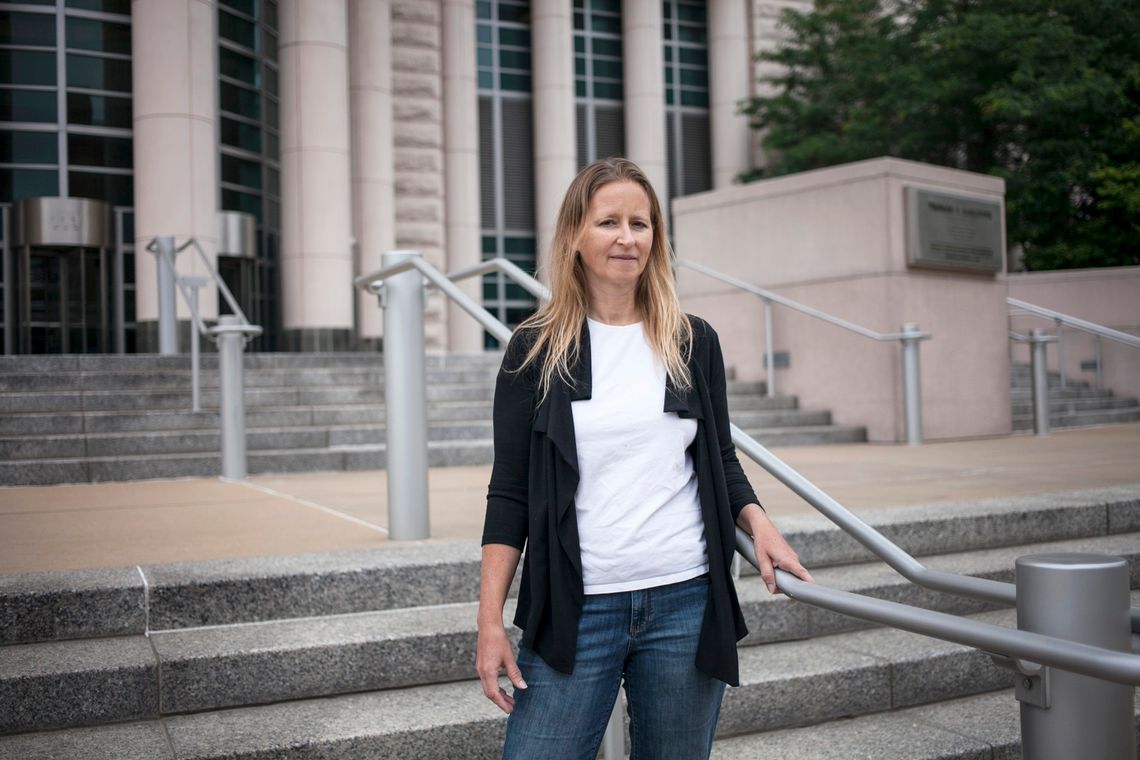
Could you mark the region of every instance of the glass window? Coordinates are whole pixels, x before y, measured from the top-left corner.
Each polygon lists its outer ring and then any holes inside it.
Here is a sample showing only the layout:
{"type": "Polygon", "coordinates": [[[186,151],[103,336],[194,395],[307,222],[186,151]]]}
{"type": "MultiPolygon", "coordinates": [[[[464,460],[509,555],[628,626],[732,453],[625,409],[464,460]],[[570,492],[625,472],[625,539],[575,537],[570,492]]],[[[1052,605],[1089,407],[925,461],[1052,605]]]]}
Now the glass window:
{"type": "Polygon", "coordinates": [[[597,55],[601,55],[619,58],[622,56],[622,44],[620,39],[612,39],[601,37],[594,37],[592,42],[593,52],[597,55]]]}
{"type": "Polygon", "coordinates": [[[222,117],[220,128],[220,139],[223,144],[228,145],[257,153],[261,153],[261,129],[257,126],[222,117]]]}
{"type": "Polygon", "coordinates": [[[594,97],[598,99],[607,100],[621,100],[623,97],[623,90],[622,85],[618,83],[604,82],[594,82],[594,97]]]}
{"type": "Polygon", "coordinates": [[[0,136],[0,162],[13,163],[54,164],[58,163],[58,141],[56,132],[6,131],[1,131],[0,136]]]}
{"type": "Polygon", "coordinates": [[[493,89],[494,85],[493,74],[487,71],[480,71],[478,75],[478,88],[488,90],[493,89]]]}
{"type": "Polygon", "coordinates": [[[529,71],[531,67],[531,57],[528,51],[500,50],[500,64],[503,68],[518,69],[529,71]]]}
{"type": "Polygon", "coordinates": [[[257,28],[255,24],[232,14],[219,7],[218,24],[218,33],[220,37],[234,42],[252,50],[256,50],[257,28]]]}
{"type": "Polygon", "coordinates": [[[240,185],[257,189],[261,189],[261,165],[257,162],[223,154],[221,158],[222,180],[228,183],[240,185]]]}
{"type": "Polygon", "coordinates": [[[280,173],[276,170],[268,167],[265,172],[266,188],[267,195],[278,197],[280,196],[280,173]]]}
{"type": "Polygon", "coordinates": [[[530,92],[531,88],[531,78],[527,75],[521,75],[504,73],[500,75],[502,89],[507,90],[521,92],[530,92]]]}
{"type": "Polygon", "coordinates": [[[593,31],[611,34],[621,34],[621,23],[618,17],[594,15],[592,19],[591,27],[593,31]]]}
{"type": "Polygon", "coordinates": [[[271,66],[264,66],[264,93],[272,95],[279,95],[278,70],[271,66]]]}
{"type": "Polygon", "coordinates": [[[58,121],[58,116],[55,92],[40,91],[0,90],[0,121],[54,123],[58,121]]]}
{"type": "Polygon", "coordinates": [[[681,105],[686,106],[704,108],[709,108],[709,100],[707,92],[699,91],[682,90],[681,95],[681,105]]]}
{"type": "Polygon", "coordinates": [[[491,27],[486,24],[479,24],[477,27],[477,42],[484,44],[491,44],[492,40],[492,34],[491,27]]]}
{"type": "Polygon", "coordinates": [[[129,61],[96,57],[69,53],[67,57],[67,75],[69,87],[75,87],[127,92],[131,92],[131,65],[129,61]]]}
{"type": "Polygon", "coordinates": [[[266,29],[262,34],[263,54],[267,60],[277,61],[278,55],[277,43],[278,44],[276,35],[266,29]]]}
{"type": "Polygon", "coordinates": [[[700,87],[707,88],[708,84],[707,75],[707,71],[700,69],[681,69],[681,84],[690,87],[700,87]]]}
{"type": "Polygon", "coordinates": [[[227,6],[247,15],[253,17],[256,15],[256,0],[220,0],[220,5],[227,6]]]}
{"type": "Polygon", "coordinates": [[[55,16],[41,13],[24,13],[0,11],[0,44],[5,44],[56,47],[55,26],[55,16]]]}
{"type": "Polygon", "coordinates": [[[128,128],[132,128],[132,106],[130,98],[98,95],[70,92],[67,96],[67,115],[69,123],[83,125],[128,128]]]}
{"type": "Polygon", "coordinates": [[[266,97],[265,102],[265,121],[266,125],[272,128],[279,128],[279,107],[276,101],[266,97]]]}
{"type": "Polygon", "coordinates": [[[499,40],[501,45],[530,48],[530,31],[526,29],[499,28],[499,40]]]}
{"type": "Polygon", "coordinates": [[[68,172],[70,196],[98,199],[116,205],[130,206],[133,201],[133,183],[130,175],[113,175],[88,172],[68,172]]]}
{"type": "Polygon", "coordinates": [[[529,3],[514,3],[501,0],[498,4],[499,21],[519,23],[529,23],[530,19],[529,3]]]}
{"type": "Polygon", "coordinates": [[[255,87],[258,85],[257,66],[256,60],[248,56],[243,55],[227,48],[219,46],[219,70],[221,75],[242,81],[255,87]]]}
{"type": "Polygon", "coordinates": [[[683,47],[679,49],[680,63],[699,66],[703,67],[707,67],[707,54],[705,50],[698,48],[683,47]]]}
{"type": "Polygon", "coordinates": [[[66,7],[116,14],[130,15],[130,0],[66,0],[66,7]]]}
{"type": "Polygon", "coordinates": [[[0,80],[6,84],[43,85],[56,85],[56,55],[52,52],[39,52],[24,50],[0,50],[0,80]]]}
{"type": "Polygon", "coordinates": [[[599,59],[595,59],[593,63],[593,70],[594,76],[621,80],[622,76],[622,63],[618,61],[599,59]]]}
{"type": "Polygon", "coordinates": [[[260,98],[257,92],[222,81],[219,86],[221,110],[233,113],[255,120],[260,120],[260,98]]]}
{"type": "Polygon", "coordinates": [[[261,199],[259,195],[222,188],[222,210],[242,211],[254,215],[260,225],[262,217],[262,208],[261,199]]]}
{"type": "Polygon", "coordinates": [[[66,20],[66,41],[68,47],[94,51],[129,55],[131,51],[130,25],[85,18],[68,16],[66,20]]]}
{"type": "Polygon", "coordinates": [[[0,201],[9,203],[24,198],[33,198],[46,195],[51,196],[59,196],[59,172],[36,169],[0,169],[0,201]]]}
{"type": "Polygon", "coordinates": [[[79,134],[68,134],[68,160],[71,165],[90,166],[101,166],[117,168],[130,168],[133,162],[132,155],[132,139],[79,134]]]}
{"type": "Polygon", "coordinates": [[[263,22],[268,28],[275,31],[278,30],[278,7],[275,0],[265,0],[263,7],[264,17],[263,22]]]}

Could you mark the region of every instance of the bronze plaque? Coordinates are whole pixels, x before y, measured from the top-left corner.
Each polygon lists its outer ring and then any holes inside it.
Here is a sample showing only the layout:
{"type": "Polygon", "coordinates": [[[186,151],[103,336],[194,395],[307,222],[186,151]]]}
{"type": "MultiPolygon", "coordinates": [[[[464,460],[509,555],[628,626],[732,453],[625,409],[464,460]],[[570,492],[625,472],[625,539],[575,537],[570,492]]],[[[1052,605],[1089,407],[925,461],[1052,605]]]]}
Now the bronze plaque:
{"type": "Polygon", "coordinates": [[[1003,267],[1002,208],[1001,202],[976,196],[967,196],[913,187],[906,187],[908,265],[914,267],[933,268],[947,270],[990,273],[1001,272],[1003,267]]]}

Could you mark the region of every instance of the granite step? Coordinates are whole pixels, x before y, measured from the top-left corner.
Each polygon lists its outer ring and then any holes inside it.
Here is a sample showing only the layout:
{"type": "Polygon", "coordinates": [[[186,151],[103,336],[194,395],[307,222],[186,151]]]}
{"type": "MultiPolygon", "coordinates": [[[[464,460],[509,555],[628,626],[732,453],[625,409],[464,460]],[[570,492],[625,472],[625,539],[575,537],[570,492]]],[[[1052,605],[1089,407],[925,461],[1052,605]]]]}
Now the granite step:
{"type": "Polygon", "coordinates": [[[745,432],[761,444],[767,447],[853,443],[861,443],[867,441],[866,430],[863,426],[854,426],[797,424],[785,427],[743,428],[745,432]]]}
{"type": "MultiPolygon", "coordinates": [[[[1140,403],[1137,399],[1111,396],[1095,397],[1070,399],[1049,398],[1049,408],[1051,413],[1064,413],[1089,410],[1133,408],[1137,407],[1140,403]]],[[[1031,415],[1033,410],[1031,400],[1016,401],[1012,406],[1012,411],[1015,417],[1021,415],[1031,415]]]]}
{"type": "MultiPolygon", "coordinates": [[[[465,603],[477,598],[479,550],[477,542],[450,542],[427,546],[406,546],[374,550],[90,570],[0,576],[0,644],[136,634],[161,630],[386,610],[423,605],[465,603]]],[[[959,572],[1009,572],[1024,546],[1088,540],[1119,542],[1119,536],[1140,532],[1140,484],[1026,497],[981,500],[860,512],[864,519],[909,553],[959,572]]],[[[780,529],[814,573],[834,573],[840,582],[862,583],[864,588],[894,588],[906,582],[822,516],[779,517],[780,529]]],[[[780,605],[747,572],[741,586],[754,601],[756,620],[767,614],[781,627],[806,625],[805,605],[780,605]]],[[[1139,542],[1127,550],[1140,550],[1139,542]]]]}
{"type": "MultiPolygon", "coordinates": [[[[1056,413],[1051,411],[1049,417],[1050,428],[1067,428],[1126,423],[1140,421],[1140,405],[1130,407],[1102,409],[1056,413]]],[[[1013,418],[1013,431],[1020,431],[1032,430],[1034,426],[1034,417],[1030,414],[1015,414],[1013,418]]]]}

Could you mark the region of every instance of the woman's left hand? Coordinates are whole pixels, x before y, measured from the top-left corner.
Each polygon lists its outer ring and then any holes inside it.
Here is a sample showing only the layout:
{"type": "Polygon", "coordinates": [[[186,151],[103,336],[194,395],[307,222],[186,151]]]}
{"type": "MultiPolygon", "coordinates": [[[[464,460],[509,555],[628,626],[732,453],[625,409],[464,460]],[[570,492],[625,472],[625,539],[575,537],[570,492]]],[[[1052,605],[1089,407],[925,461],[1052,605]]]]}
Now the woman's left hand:
{"type": "Polygon", "coordinates": [[[744,507],[738,518],[738,522],[753,538],[755,551],[762,579],[771,594],[779,593],[774,575],[776,567],[788,572],[805,581],[815,583],[814,578],[800,562],[797,554],[785,540],[765,511],[755,504],[751,504],[744,507]]]}

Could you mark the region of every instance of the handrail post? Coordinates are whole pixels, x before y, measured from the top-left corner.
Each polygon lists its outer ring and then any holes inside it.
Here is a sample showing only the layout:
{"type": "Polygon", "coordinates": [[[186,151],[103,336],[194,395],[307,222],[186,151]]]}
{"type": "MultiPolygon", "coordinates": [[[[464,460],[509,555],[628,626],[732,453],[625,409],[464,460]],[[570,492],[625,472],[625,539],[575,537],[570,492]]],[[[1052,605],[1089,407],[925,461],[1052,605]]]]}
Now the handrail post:
{"type": "Polygon", "coordinates": [[[1063,321],[1059,318],[1054,318],[1057,345],[1058,363],[1058,368],[1060,380],[1060,387],[1063,391],[1067,386],[1065,370],[1065,358],[1064,343],[1062,335],[1063,321]]]}
{"type": "Polygon", "coordinates": [[[1034,428],[1036,436],[1047,436],[1049,432],[1049,409],[1047,367],[1047,344],[1053,339],[1041,328],[1033,328],[1030,333],[1029,341],[1031,350],[1031,378],[1032,398],[1034,414],[1034,428]]]}
{"type": "MultiPolygon", "coordinates": [[[[200,395],[200,336],[197,329],[190,329],[192,387],[192,411],[197,412],[201,411],[200,395]]],[[[191,311],[196,314],[198,310],[198,293],[199,289],[209,284],[209,278],[193,276],[183,278],[184,283],[189,287],[191,311]]]]}
{"type": "Polygon", "coordinates": [[[246,337],[240,316],[224,315],[219,317],[214,332],[217,337],[219,359],[220,413],[222,468],[222,477],[229,480],[245,480],[247,476],[247,467],[243,383],[243,354],[246,337]]]}
{"type": "MultiPolygon", "coordinates": [[[[413,269],[384,279],[382,296],[384,331],[383,351],[384,369],[389,515],[389,535],[392,540],[418,540],[429,538],[427,440],[424,319],[424,278],[419,271],[413,269]]],[[[399,250],[384,253],[381,265],[386,268],[421,255],[418,251],[399,250]]]]}
{"type": "Polygon", "coordinates": [[[766,397],[771,398],[775,396],[775,384],[773,346],[773,328],[772,319],[773,311],[770,299],[764,298],[763,302],[765,327],[765,348],[763,356],[766,374],[766,397]]]}
{"type": "Polygon", "coordinates": [[[174,270],[176,251],[173,236],[164,235],[156,237],[154,254],[157,260],[158,332],[160,355],[176,355],[178,351],[178,342],[175,286],[177,274],[174,270]]]}
{"type": "Polygon", "coordinates": [[[922,443],[922,423],[921,384],[919,354],[919,342],[923,336],[917,324],[907,323],[901,326],[902,369],[904,389],[904,413],[907,444],[918,445],[922,443]]]}
{"type": "MultiPolygon", "coordinates": [[[[1016,559],[1017,621],[1019,629],[1122,652],[1131,652],[1129,616],[1129,567],[1123,558],[1085,554],[1042,554],[1016,559]]],[[[1131,760],[1136,759],[1136,737],[1132,687],[1054,668],[1043,668],[1040,674],[1024,673],[1017,677],[1016,694],[1020,704],[1023,755],[1034,760],[1059,760],[1080,757],[1131,760]]]]}

